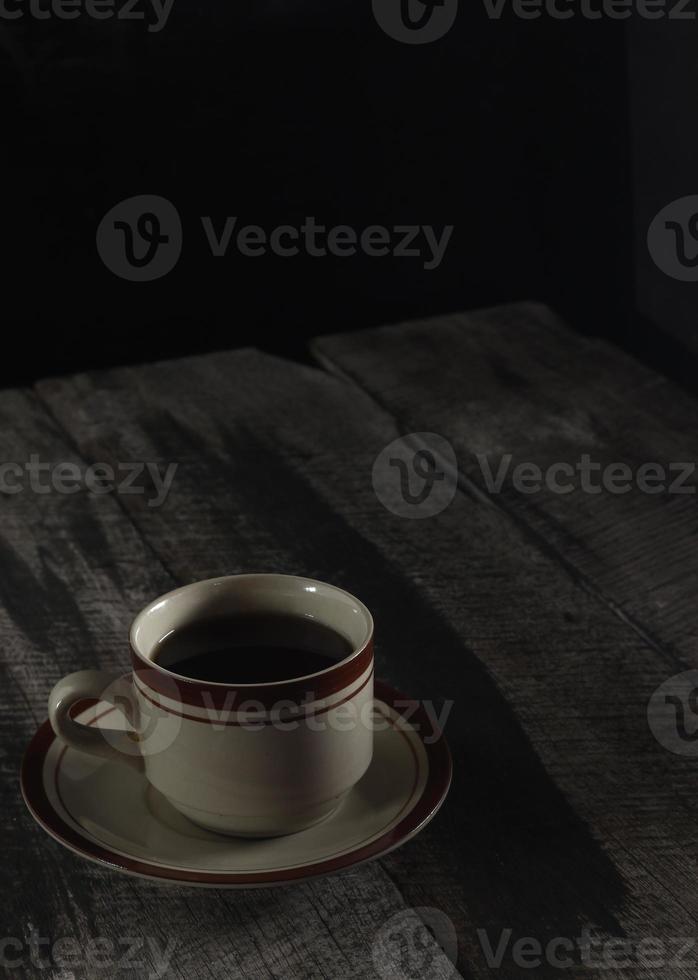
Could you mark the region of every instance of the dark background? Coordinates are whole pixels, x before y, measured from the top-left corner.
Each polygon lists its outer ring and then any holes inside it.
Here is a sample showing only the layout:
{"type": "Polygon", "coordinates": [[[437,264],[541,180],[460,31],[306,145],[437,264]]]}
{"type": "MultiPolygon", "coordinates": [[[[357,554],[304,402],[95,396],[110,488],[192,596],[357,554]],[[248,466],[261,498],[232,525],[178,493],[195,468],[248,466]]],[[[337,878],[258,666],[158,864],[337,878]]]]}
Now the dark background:
{"type": "MultiPolygon", "coordinates": [[[[648,108],[648,90],[662,92],[653,37],[657,23],[516,18],[511,12],[490,21],[481,3],[461,3],[454,27],[439,41],[419,46],[399,43],[381,31],[367,2],[246,2],[177,0],[162,32],[148,33],[145,22],[38,19],[0,20],[0,73],[4,94],[5,159],[3,313],[6,342],[0,384],[17,384],[50,374],[247,344],[302,358],[309,336],[524,298],[548,302],[580,330],[610,338],[671,373],[688,375],[682,348],[692,340],[668,297],[691,298],[693,285],[666,281],[663,301],[646,288],[655,270],[643,270],[644,297],[637,298],[635,265],[644,259],[639,199],[652,210],[651,188],[662,204],[663,174],[640,163],[666,153],[663,99],[648,108]],[[307,214],[328,225],[454,224],[454,232],[441,267],[427,272],[416,259],[211,256],[199,216],[210,215],[219,228],[228,214],[238,216],[239,224],[300,225],[307,214]],[[137,194],[158,194],[172,201],[182,217],[185,244],[179,264],[164,278],[147,284],[120,280],[103,265],[95,246],[95,231],[103,215],[119,201],[137,194]]],[[[693,25],[670,23],[662,63],[677,61],[670,38],[693,25]]]]}

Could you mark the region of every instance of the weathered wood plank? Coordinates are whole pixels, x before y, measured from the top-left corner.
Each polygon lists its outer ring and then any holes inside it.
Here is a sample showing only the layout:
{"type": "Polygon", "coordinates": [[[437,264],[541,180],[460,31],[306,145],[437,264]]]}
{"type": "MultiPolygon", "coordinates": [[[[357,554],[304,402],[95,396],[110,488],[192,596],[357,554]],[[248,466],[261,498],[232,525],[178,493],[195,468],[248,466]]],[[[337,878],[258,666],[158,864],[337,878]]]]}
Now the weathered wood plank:
{"type": "MultiPolygon", "coordinates": [[[[693,934],[698,918],[696,889],[686,887],[686,860],[695,861],[698,839],[690,809],[698,794],[689,760],[668,754],[649,734],[645,713],[649,695],[675,667],[670,653],[641,636],[576,579],[518,523],[465,485],[445,511],[427,521],[407,521],[386,512],[371,487],[371,465],[381,449],[399,434],[393,419],[355,386],[321,372],[246,351],[49,381],[39,386],[40,394],[89,459],[162,458],[181,462],[173,490],[165,506],[152,510],[137,496],[120,499],[141,534],[175,577],[270,569],[311,574],[343,585],[364,598],[377,614],[379,672],[416,697],[456,701],[447,728],[457,765],[454,787],[441,815],[420,837],[382,862],[411,905],[439,907],[457,925],[463,970],[473,977],[491,976],[475,930],[486,929],[495,946],[501,929],[512,928],[515,937],[575,937],[586,923],[605,936],[626,935],[632,940],[693,934]]],[[[518,978],[522,969],[506,956],[496,976],[518,978]]],[[[642,976],[645,969],[636,962],[628,968],[604,971],[605,976],[642,976]]],[[[538,976],[558,976],[559,969],[542,964],[538,976]]],[[[675,966],[675,977],[691,976],[689,967],[675,966]]]]}
{"type": "MultiPolygon", "coordinates": [[[[684,484],[687,492],[650,494],[637,489],[637,474],[643,464],[658,463],[667,471],[666,487],[681,479],[680,467],[670,472],[670,465],[698,460],[698,406],[691,396],[606,343],[572,333],[547,309],[534,303],[516,305],[316,339],[313,349],[324,364],[353,378],[397,419],[400,431],[433,430],[449,440],[455,450],[462,478],[481,490],[558,554],[571,573],[629,618],[639,632],[691,666],[695,655],[695,597],[698,590],[698,551],[695,546],[696,474],[692,472],[684,484]],[[579,472],[571,481],[573,492],[556,493],[543,483],[541,491],[528,494],[513,487],[512,474],[518,463],[533,462],[544,471],[559,462],[577,466],[583,454],[604,468],[615,462],[630,467],[632,489],[628,492],[584,492],[579,472]],[[488,456],[488,471],[496,475],[503,456],[513,456],[501,493],[491,494],[478,455],[488,456]]],[[[571,480],[559,471],[554,480],[559,486],[571,480]]],[[[591,475],[591,486],[602,485],[599,472],[591,475]]]]}
{"type": "MultiPolygon", "coordinates": [[[[60,978],[96,976],[206,978],[373,977],[372,942],[377,924],[406,909],[402,898],[384,870],[376,862],[332,878],[280,890],[229,892],[164,886],[111,873],[75,857],[49,839],[25,811],[16,778],[24,749],[36,726],[45,719],[48,690],[64,674],[83,667],[128,668],[127,630],[134,613],[152,596],[199,575],[198,563],[188,566],[183,556],[168,570],[134,526],[114,496],[98,496],[83,490],[74,495],[34,492],[26,484],[21,492],[0,492],[0,738],[3,778],[1,817],[4,848],[0,872],[3,937],[14,937],[22,946],[3,947],[10,973],[60,978]],[[85,961],[88,944],[97,938],[106,941],[99,952],[113,962],[106,972],[85,961]],[[73,966],[49,957],[56,941],[74,940],[73,966]],[[43,942],[33,961],[29,944],[33,931],[43,942]]],[[[24,464],[34,453],[42,463],[85,462],[44,407],[31,392],[0,392],[0,461],[24,464]]],[[[194,536],[198,507],[184,512],[178,506],[166,513],[176,538],[178,524],[194,536]]],[[[236,562],[234,540],[226,542],[231,565],[236,562]]],[[[433,980],[444,976],[442,965],[435,961],[433,980]]],[[[239,511],[235,518],[243,527],[251,518],[239,511]]],[[[93,461],[105,459],[97,444],[93,461]]],[[[86,407],[74,402],[70,410],[79,413],[86,407]]],[[[129,454],[122,461],[140,459],[129,454]]]]}

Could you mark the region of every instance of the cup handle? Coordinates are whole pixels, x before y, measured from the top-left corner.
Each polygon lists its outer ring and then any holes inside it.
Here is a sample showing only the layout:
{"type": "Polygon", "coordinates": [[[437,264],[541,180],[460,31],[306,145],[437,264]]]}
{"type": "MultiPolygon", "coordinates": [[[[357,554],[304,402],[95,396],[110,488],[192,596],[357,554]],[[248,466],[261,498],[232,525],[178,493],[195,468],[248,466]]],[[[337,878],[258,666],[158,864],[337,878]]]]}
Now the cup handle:
{"type": "Polygon", "coordinates": [[[133,725],[137,709],[131,675],[113,674],[97,670],[84,670],[67,675],[56,684],[49,695],[48,709],[50,723],[56,735],[72,748],[116,762],[128,765],[142,773],[143,761],[139,751],[133,752],[137,745],[133,733],[114,729],[103,730],[93,725],[86,725],[76,721],[70,715],[70,710],[75,703],[84,699],[96,699],[106,701],[121,710],[129,723],[133,725]]]}

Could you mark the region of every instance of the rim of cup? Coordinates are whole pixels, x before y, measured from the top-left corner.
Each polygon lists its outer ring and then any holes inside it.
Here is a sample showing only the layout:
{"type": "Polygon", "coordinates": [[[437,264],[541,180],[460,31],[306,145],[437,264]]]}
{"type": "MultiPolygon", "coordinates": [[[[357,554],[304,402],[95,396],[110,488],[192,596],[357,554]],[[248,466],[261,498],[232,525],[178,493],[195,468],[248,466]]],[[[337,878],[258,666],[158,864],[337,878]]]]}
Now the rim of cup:
{"type": "MultiPolygon", "coordinates": [[[[374,626],[373,616],[363,602],[351,593],[339,587],[323,581],[291,574],[256,572],[222,576],[200,580],[181,586],[162,594],[147,604],[135,617],[129,630],[129,639],[132,652],[143,665],[169,678],[206,688],[222,688],[248,689],[282,687],[290,683],[329,675],[351,663],[361,655],[373,638],[374,626]],[[151,657],[156,644],[151,644],[148,654],[143,651],[140,637],[150,619],[164,606],[176,602],[178,597],[191,594],[196,591],[205,591],[257,582],[271,585],[273,580],[281,582],[301,584],[304,592],[314,594],[319,588],[327,595],[341,596],[352,605],[354,613],[363,617],[364,628],[359,642],[352,642],[352,650],[350,654],[320,670],[307,674],[295,675],[282,680],[256,683],[246,683],[197,680],[160,665],[151,657]]],[[[351,640],[333,624],[323,620],[323,624],[351,640]]]]}

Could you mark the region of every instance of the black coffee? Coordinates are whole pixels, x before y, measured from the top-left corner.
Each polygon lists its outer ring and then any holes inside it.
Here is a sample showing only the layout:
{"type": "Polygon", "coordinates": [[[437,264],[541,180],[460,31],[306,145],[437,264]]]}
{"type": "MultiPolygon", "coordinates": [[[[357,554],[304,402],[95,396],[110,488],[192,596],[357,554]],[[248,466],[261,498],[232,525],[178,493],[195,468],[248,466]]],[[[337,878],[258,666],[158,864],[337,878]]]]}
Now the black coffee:
{"type": "Polygon", "coordinates": [[[202,681],[247,684],[255,684],[287,680],[317,672],[348,656],[352,650],[351,643],[332,629],[312,619],[287,615],[265,614],[212,619],[181,627],[171,632],[159,641],[153,655],[156,663],[178,675],[202,681]]]}

